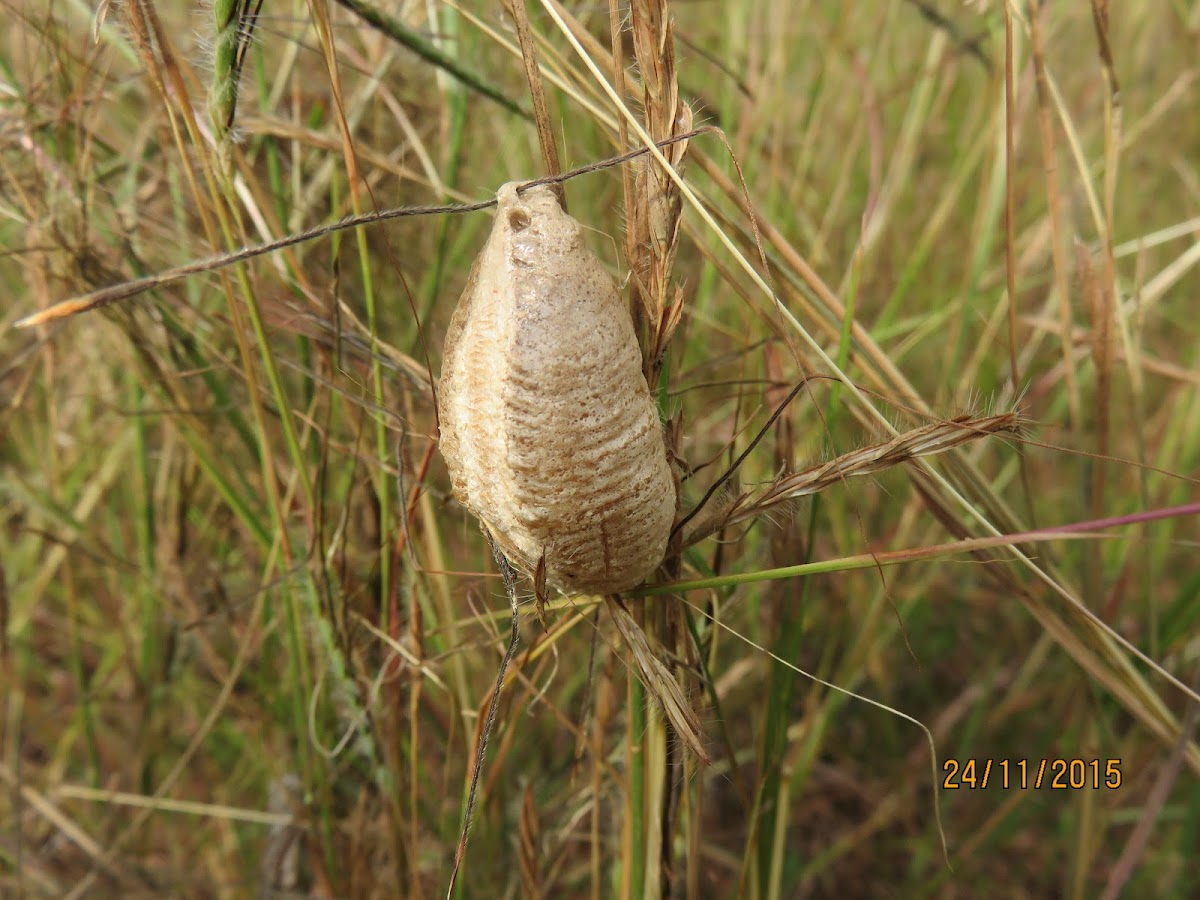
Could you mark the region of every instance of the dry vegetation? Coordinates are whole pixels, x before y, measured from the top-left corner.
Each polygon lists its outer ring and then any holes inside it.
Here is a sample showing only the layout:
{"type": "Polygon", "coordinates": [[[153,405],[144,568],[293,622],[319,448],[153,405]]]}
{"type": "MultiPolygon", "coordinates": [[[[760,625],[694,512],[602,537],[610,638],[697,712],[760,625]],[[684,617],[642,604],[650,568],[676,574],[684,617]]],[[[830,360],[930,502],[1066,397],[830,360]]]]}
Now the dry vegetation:
{"type": "Polygon", "coordinates": [[[167,283],[76,318],[16,331],[11,324],[56,302],[359,213],[487,199],[501,183],[595,162],[703,124],[721,128],[663,148],[687,189],[647,157],[567,181],[570,214],[595,229],[591,246],[622,280],[682,480],[680,523],[655,586],[617,598],[551,598],[539,617],[529,610],[503,690],[457,892],[462,897],[1200,896],[1200,748],[1195,741],[1200,660],[1197,474],[1200,470],[1200,274],[1200,2],[1093,4],[885,0],[875,3],[633,0],[629,3],[485,2],[158,0],[3,0],[0,81],[0,675],[0,896],[436,897],[446,894],[476,742],[508,637],[505,589],[476,523],[453,501],[437,446],[432,386],[450,313],[490,222],[484,211],[373,224],[167,283]],[[1002,787],[997,762],[1046,760],[1099,760],[1084,789],[1002,787]],[[995,760],[989,786],[938,791],[945,761],[995,760]]]}

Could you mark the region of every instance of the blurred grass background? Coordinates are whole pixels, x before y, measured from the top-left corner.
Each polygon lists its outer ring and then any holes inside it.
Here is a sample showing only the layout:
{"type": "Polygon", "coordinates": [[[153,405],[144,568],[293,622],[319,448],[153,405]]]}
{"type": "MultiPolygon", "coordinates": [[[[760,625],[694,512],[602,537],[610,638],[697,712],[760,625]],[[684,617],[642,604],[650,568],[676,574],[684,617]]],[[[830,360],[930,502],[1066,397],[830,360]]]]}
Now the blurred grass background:
{"type": "MultiPolygon", "coordinates": [[[[1039,897],[1200,896],[1200,786],[1194,698],[1101,633],[1079,603],[1194,692],[1200,672],[1200,574],[1196,512],[1104,529],[1102,538],[1040,540],[860,569],[838,560],[977,537],[1059,526],[1195,503],[1200,452],[1200,118],[1196,117],[1200,2],[1108,5],[975,2],[637,2],[673,18],[679,91],[699,122],[722,127],[746,177],[781,302],[864,393],[821,379],[795,401],[738,474],[746,488],[888,436],[867,403],[901,427],[1017,404],[1031,421],[1025,441],[989,438],[931,461],[845,484],[697,546],[684,559],[686,614],[701,668],[683,676],[704,728],[710,768],[679,752],[657,795],[632,763],[654,719],[609,616],[590,597],[551,606],[546,625],[527,615],[482,782],[460,896],[1039,897]],[[947,761],[1073,759],[1121,762],[1118,788],[1078,789],[962,788],[938,791],[952,871],[941,852],[927,739],[912,723],[803,678],[780,660],[919,719],[947,761]],[[830,561],[831,573],[767,580],[777,568],[830,561]]],[[[507,601],[476,524],[453,501],[437,450],[430,387],[447,321],[490,221],[486,212],[372,226],[179,283],[35,334],[8,325],[63,298],[373,208],[488,198],[501,183],[544,173],[512,21],[498,2],[268,3],[248,25],[216,27],[254,5],[6,0],[0,52],[0,505],[0,894],[19,896],[437,896],[445,893],[479,717],[503,652],[507,601]]],[[[694,476],[683,485],[685,510],[748,443],[792,384],[829,369],[687,204],[672,276],[686,304],[660,386],[694,476]]],[[[528,4],[559,154],[568,169],[615,154],[617,113],[543,4],[528,4]]],[[[732,162],[717,139],[695,138],[684,173],[734,244],[758,260],[732,162]]],[[[621,176],[613,168],[569,183],[570,206],[617,277],[625,275],[621,176]]],[[[603,4],[565,4],[583,44],[611,74],[610,10],[603,4]]],[[[632,109],[642,97],[626,31],[621,52],[632,109]]]]}

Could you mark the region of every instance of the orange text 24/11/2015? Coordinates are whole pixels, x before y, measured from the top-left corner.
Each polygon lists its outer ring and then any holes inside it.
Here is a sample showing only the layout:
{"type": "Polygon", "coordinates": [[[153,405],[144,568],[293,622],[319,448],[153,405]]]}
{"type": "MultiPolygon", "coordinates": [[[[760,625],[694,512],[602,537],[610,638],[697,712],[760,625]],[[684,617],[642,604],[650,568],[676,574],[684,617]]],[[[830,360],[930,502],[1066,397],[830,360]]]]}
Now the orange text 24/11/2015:
{"type": "Polygon", "coordinates": [[[949,790],[999,788],[1034,789],[1047,788],[1055,790],[1119,789],[1123,783],[1122,762],[1119,758],[1085,760],[1081,758],[1028,760],[1024,759],[1000,759],[950,758],[943,763],[943,788],[949,790]]]}

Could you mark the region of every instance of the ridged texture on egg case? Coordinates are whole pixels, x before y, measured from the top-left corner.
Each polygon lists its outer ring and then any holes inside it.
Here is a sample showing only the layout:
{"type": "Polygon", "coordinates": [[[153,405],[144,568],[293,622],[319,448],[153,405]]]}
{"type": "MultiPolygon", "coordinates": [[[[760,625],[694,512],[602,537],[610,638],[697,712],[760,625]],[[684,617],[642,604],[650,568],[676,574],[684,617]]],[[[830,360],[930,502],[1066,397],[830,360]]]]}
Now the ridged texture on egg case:
{"type": "Polygon", "coordinates": [[[612,279],[586,245],[579,224],[562,210],[549,187],[534,187],[519,196],[513,183],[499,189],[497,218],[456,309],[447,333],[439,394],[440,442],[457,498],[487,525],[505,553],[516,564],[532,574],[544,552],[548,582],[568,592],[605,593],[631,589],[649,576],[662,560],[676,507],[676,485],[668,463],[661,422],[641,369],[641,358],[631,320],[612,279]]]}

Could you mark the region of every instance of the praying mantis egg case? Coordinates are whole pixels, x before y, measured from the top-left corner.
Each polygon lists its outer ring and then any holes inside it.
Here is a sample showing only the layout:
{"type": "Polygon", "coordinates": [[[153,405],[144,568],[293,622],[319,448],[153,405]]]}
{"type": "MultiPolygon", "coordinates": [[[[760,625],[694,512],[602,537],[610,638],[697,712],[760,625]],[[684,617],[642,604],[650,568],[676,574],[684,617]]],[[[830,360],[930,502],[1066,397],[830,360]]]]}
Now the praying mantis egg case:
{"type": "Polygon", "coordinates": [[[641,357],[630,316],[610,275],[586,246],[579,223],[562,210],[551,188],[538,185],[519,195],[511,182],[498,191],[498,214],[453,315],[446,338],[438,400],[441,451],[449,469],[455,496],[488,527],[501,549],[517,565],[532,575],[544,554],[547,582],[569,593],[612,593],[632,588],[650,576],[663,559],[676,507],[676,483],[668,462],[662,426],[641,367],[641,357]]]}

